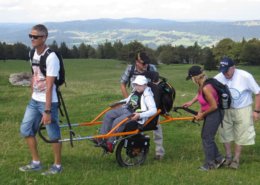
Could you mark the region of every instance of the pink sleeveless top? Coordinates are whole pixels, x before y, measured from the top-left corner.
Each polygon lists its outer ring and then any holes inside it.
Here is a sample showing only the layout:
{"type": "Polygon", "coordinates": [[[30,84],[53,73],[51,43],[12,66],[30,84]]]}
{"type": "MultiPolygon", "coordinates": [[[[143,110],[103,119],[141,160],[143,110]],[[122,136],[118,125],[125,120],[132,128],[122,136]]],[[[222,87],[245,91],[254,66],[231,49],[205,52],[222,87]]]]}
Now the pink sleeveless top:
{"type": "MultiPolygon", "coordinates": [[[[207,110],[210,106],[210,105],[203,97],[202,93],[200,94],[198,94],[198,100],[201,105],[201,108],[203,112],[207,110]]],[[[212,86],[211,84],[207,84],[213,89],[213,95],[217,103],[218,104],[219,104],[218,100],[218,96],[216,91],[212,86]]]]}

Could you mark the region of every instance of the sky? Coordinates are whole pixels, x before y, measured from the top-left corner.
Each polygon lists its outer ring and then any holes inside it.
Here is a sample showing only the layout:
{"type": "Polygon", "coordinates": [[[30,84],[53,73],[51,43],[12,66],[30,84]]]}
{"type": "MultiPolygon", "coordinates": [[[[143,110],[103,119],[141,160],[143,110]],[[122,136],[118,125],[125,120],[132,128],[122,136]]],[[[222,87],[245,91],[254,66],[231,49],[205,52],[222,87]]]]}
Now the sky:
{"type": "Polygon", "coordinates": [[[252,20],[260,20],[260,0],[126,0],[48,0],[0,0],[0,23],[33,23],[56,22],[60,22],[76,20],[84,20],[104,18],[119,19],[124,18],[137,17],[155,19],[180,20],[202,20],[229,21],[252,20]]]}

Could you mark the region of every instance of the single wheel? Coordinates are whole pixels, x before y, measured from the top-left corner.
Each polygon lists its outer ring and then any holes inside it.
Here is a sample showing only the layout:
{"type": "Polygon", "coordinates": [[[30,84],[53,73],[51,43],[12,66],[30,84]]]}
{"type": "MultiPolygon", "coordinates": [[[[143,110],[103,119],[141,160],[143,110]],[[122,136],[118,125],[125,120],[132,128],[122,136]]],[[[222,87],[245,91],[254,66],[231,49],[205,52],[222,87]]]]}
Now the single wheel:
{"type": "Polygon", "coordinates": [[[120,166],[125,167],[129,167],[141,165],[145,160],[146,159],[149,152],[149,148],[148,147],[144,148],[125,148],[124,146],[125,140],[120,140],[122,141],[118,144],[116,152],[116,159],[120,166]]]}

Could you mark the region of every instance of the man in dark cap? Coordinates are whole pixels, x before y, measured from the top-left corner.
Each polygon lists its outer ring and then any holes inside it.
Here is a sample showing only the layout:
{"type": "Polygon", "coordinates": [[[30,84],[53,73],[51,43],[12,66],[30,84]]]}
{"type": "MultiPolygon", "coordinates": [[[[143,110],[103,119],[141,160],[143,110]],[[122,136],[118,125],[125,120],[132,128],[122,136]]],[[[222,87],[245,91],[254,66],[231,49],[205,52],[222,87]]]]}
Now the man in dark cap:
{"type": "MultiPolygon", "coordinates": [[[[150,60],[146,53],[144,52],[139,52],[136,57],[136,61],[135,64],[128,66],[123,74],[120,79],[121,83],[121,89],[124,97],[127,98],[128,96],[126,86],[130,81],[131,87],[131,92],[134,88],[132,81],[133,82],[138,74],[142,74],[146,71],[152,71],[156,72],[157,71],[155,66],[151,64],[150,65],[150,60]]],[[[161,125],[157,125],[157,127],[158,129],[153,132],[154,134],[153,136],[156,147],[156,155],[154,159],[158,160],[162,160],[165,153],[165,151],[163,147],[163,137],[162,132],[161,125]]],[[[151,79],[147,78],[149,82],[151,79]]]]}
{"type": "MultiPolygon", "coordinates": [[[[225,149],[227,154],[226,160],[223,165],[233,169],[237,169],[239,165],[239,160],[241,153],[243,145],[251,145],[255,144],[255,131],[253,121],[257,121],[259,119],[260,97],[260,88],[251,74],[243,70],[235,68],[235,64],[231,58],[226,57],[221,60],[219,69],[220,73],[214,77],[216,79],[229,87],[232,97],[232,102],[230,108],[225,110],[225,115],[223,121],[223,128],[219,126],[219,141],[224,144],[225,149]],[[235,154],[234,159],[232,155],[231,145],[231,141],[235,141],[235,154]],[[253,101],[252,94],[253,92],[255,95],[255,107],[253,111],[252,107],[253,101]]],[[[188,107],[197,101],[196,96],[192,101],[188,102],[183,105],[184,107],[188,107]]]]}

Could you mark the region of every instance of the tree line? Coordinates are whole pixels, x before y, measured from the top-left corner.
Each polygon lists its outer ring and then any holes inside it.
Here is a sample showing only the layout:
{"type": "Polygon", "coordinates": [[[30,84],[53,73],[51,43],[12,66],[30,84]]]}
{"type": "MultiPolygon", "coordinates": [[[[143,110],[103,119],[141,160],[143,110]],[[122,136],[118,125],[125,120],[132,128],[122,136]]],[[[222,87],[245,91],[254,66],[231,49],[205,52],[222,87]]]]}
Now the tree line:
{"type": "MultiPolygon", "coordinates": [[[[254,38],[247,41],[243,38],[241,42],[236,42],[229,38],[225,38],[219,42],[216,46],[202,48],[196,41],[192,46],[185,47],[182,45],[178,46],[166,45],[159,46],[156,50],[154,50],[136,40],[124,45],[120,40],[116,40],[113,44],[106,40],[106,42],[102,44],[98,44],[97,49],[88,44],[81,43],[78,48],[75,44],[70,50],[64,41],[60,45],[54,40],[52,44],[48,45],[52,50],[60,52],[64,59],[75,58],[112,59],[126,61],[126,63],[134,63],[136,54],[140,51],[145,51],[150,58],[152,64],[158,64],[158,62],[166,64],[173,64],[188,63],[204,65],[204,69],[215,69],[220,60],[225,57],[229,57],[233,59],[236,64],[243,63],[249,65],[260,65],[260,40],[254,38]]],[[[12,59],[27,60],[29,59],[28,54],[31,48],[23,44],[18,42],[12,45],[0,42],[0,59],[3,60],[12,59]]]]}

